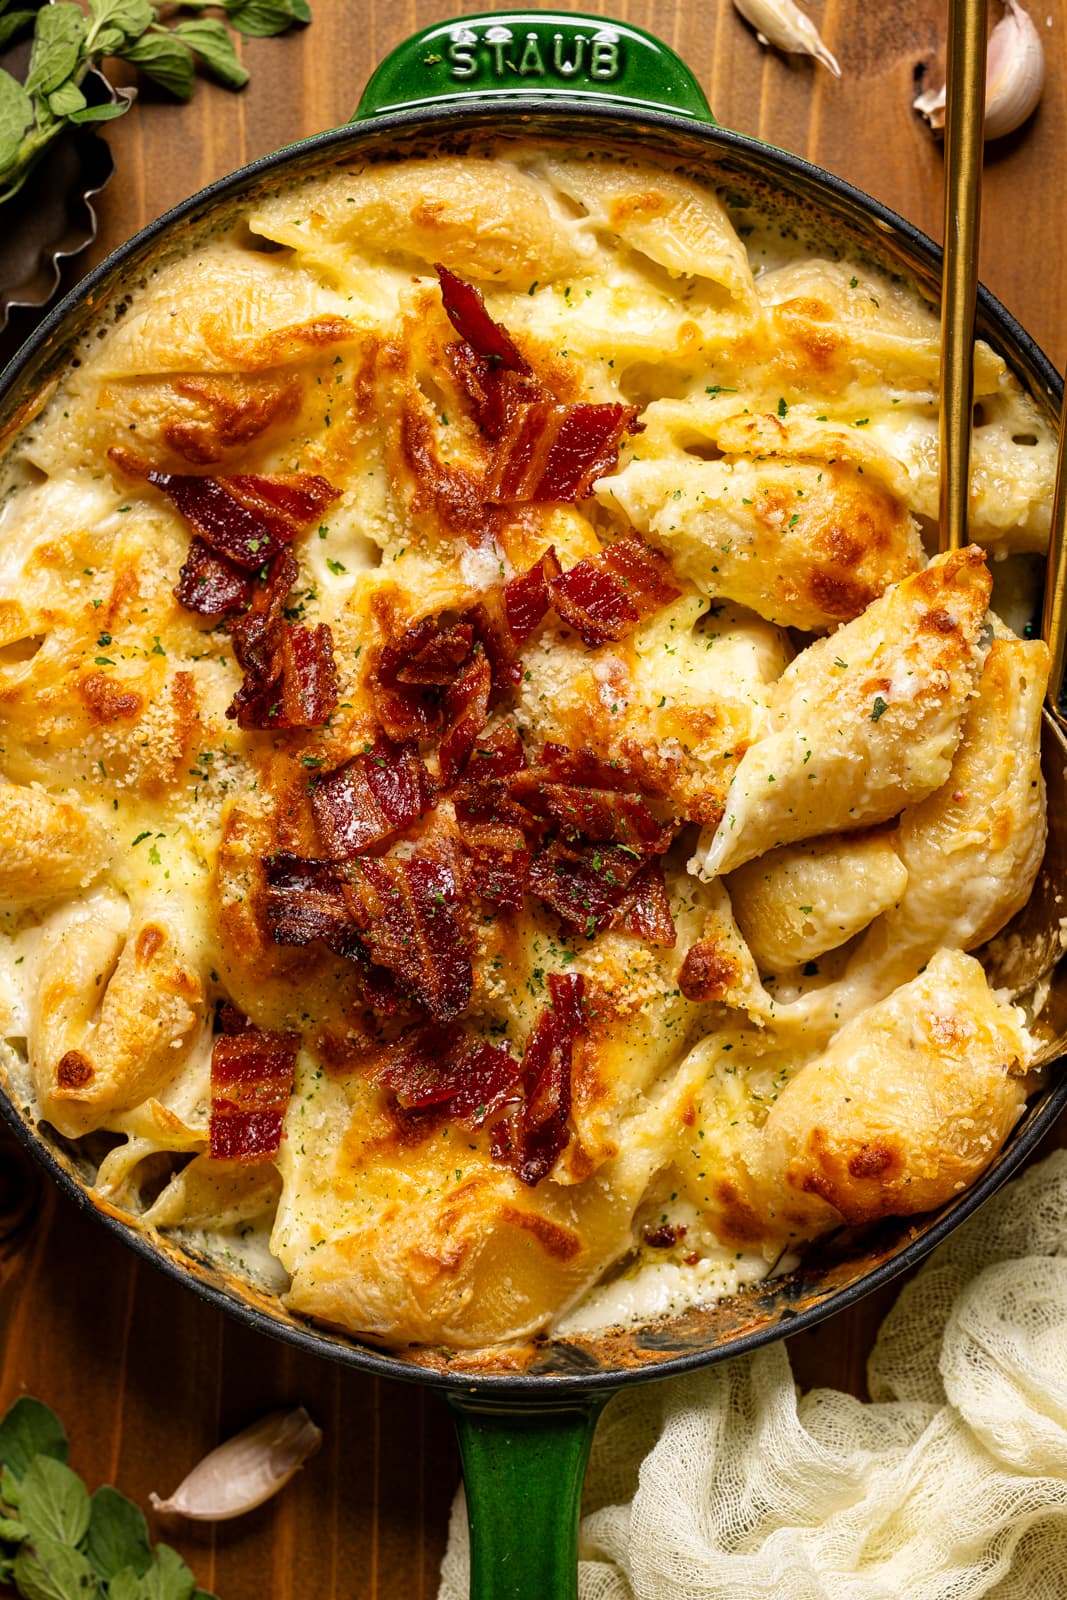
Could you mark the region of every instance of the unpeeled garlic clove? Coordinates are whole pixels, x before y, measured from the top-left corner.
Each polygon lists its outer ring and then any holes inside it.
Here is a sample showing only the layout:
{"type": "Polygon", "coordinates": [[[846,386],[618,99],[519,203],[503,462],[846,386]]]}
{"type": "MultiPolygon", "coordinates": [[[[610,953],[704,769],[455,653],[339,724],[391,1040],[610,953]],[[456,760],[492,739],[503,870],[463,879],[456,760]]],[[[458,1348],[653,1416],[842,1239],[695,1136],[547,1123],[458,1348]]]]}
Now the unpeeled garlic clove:
{"type": "MultiPolygon", "coordinates": [[[[1045,58],[1040,36],[1031,18],[1017,0],[1006,0],[1007,10],[990,35],[987,54],[984,136],[987,140],[998,138],[1017,129],[1035,109],[1043,90],[1045,75],[1045,58]]],[[[912,106],[923,115],[935,130],[943,130],[945,113],[945,91],[943,87],[936,91],[928,91],[915,99],[912,106]]]]}
{"type": "Polygon", "coordinates": [[[734,0],[734,4],[739,13],[756,28],[760,42],[790,53],[806,54],[813,57],[826,67],[835,77],[841,77],[841,70],[835,58],[823,42],[813,21],[791,0],[734,0]]]}
{"type": "Polygon", "coordinates": [[[272,1413],[229,1439],[208,1454],[191,1471],[167,1500],[150,1493],[150,1503],[157,1512],[212,1522],[232,1518],[258,1507],[282,1488],[319,1447],[323,1435],[302,1406],[289,1411],[272,1413]]]}

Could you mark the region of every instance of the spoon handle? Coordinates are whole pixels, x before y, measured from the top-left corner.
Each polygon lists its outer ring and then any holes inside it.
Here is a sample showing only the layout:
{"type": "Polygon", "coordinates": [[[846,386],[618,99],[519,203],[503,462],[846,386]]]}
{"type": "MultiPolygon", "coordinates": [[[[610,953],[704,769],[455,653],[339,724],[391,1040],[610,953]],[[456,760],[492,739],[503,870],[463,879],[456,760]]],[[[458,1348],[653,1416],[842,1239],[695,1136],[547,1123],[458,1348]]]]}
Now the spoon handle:
{"type": "Polygon", "coordinates": [[[1064,418],[1067,412],[1061,409],[1061,418],[1056,480],[1052,507],[1041,626],[1042,636],[1049,646],[1051,660],[1047,699],[1048,708],[1062,725],[1067,726],[1061,706],[1067,657],[1067,523],[1067,465],[1065,459],[1067,440],[1064,418]]]}
{"type": "Polygon", "coordinates": [[[944,259],[941,314],[942,362],[940,424],[940,550],[956,550],[967,542],[970,444],[973,402],[973,347],[976,298],[986,71],[986,0],[951,0],[949,12],[945,141],[944,259]]]}

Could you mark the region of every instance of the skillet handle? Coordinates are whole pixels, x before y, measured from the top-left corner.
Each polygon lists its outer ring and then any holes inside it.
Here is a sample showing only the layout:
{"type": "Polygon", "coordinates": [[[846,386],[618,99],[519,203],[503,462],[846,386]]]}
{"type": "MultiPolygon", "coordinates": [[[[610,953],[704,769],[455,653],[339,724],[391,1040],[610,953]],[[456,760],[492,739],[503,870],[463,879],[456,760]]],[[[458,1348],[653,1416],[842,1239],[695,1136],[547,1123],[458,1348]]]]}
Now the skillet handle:
{"type": "Polygon", "coordinates": [[[471,1600],[576,1600],[578,1528],[582,1483],[596,1422],[608,1394],[585,1395],[557,1405],[500,1405],[465,1394],[447,1394],[457,1432],[463,1465],[471,1540],[471,1600]]]}
{"type": "Polygon", "coordinates": [[[433,107],[452,100],[484,102],[488,100],[557,99],[572,107],[591,100],[608,101],[632,113],[653,108],[714,125],[715,120],[694,74],[671,49],[649,33],[630,24],[600,16],[532,10],[481,14],[437,24],[415,33],[383,60],[367,83],[352,122],[358,122],[382,113],[433,107]]]}

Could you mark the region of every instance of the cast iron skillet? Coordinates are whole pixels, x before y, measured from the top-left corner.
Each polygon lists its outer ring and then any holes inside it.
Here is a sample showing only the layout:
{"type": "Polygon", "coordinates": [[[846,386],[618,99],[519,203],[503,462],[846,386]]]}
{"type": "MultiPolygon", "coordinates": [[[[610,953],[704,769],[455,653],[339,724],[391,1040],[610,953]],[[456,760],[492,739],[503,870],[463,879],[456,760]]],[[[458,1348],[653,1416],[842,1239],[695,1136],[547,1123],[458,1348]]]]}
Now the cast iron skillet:
{"type": "MultiPolygon", "coordinates": [[[[858,190],[799,158],[717,126],[693,75],[663,44],[637,29],[597,17],[534,11],[470,17],[421,31],[388,57],[369,82],[352,126],[323,133],[262,159],[208,188],[162,217],[102,263],[49,316],[0,380],[0,439],[10,437],[63,366],[77,337],[108,314],[109,301],[206,218],[225,220],[276,183],[331,168],[349,158],[372,162],[436,150],[461,151],[497,138],[543,139],[659,156],[712,179],[728,195],[770,196],[800,233],[828,234],[846,251],[909,279],[935,301],[940,279],[940,252],[926,236],[858,190]]],[[[911,1267],[982,1203],[1028,1157],[1067,1101],[1067,1079],[1054,1077],[1032,1102],[1000,1157],[970,1190],[936,1214],[833,1235],[808,1253],[800,1267],[709,1308],[612,1334],[536,1343],[505,1358],[442,1350],[381,1353],[351,1338],[314,1326],[177,1241],[138,1228],[136,1220],[89,1192],[95,1169],[83,1151],[34,1123],[30,1108],[0,1094],[0,1113],[76,1204],[93,1213],[141,1255],[244,1323],[318,1355],[379,1375],[425,1383],[444,1393],[458,1427],[473,1532],[472,1595],[477,1600],[564,1600],[575,1595],[580,1484],[596,1417],[610,1394],[627,1384],[681,1373],[752,1349],[816,1323],[911,1267]]],[[[991,295],[979,291],[978,332],[1005,357],[1055,427],[1062,389],[1050,362],[991,295]]],[[[1055,893],[1064,880],[1064,863],[1047,860],[1040,894],[1055,893]]],[[[1047,773],[1052,807],[1067,805],[1061,764],[1047,773]]],[[[1054,988],[1053,1008],[1067,1015],[1067,972],[1054,988]]]]}

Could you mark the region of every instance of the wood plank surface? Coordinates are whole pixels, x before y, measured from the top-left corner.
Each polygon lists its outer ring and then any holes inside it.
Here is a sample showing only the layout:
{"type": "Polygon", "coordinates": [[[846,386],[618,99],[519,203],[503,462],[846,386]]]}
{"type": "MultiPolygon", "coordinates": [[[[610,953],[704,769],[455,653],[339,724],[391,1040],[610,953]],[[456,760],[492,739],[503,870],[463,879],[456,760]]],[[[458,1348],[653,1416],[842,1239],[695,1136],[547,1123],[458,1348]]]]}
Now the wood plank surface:
{"type": "MultiPolygon", "coordinates": [[[[304,1403],[326,1432],[322,1452],[279,1499],[244,1519],[219,1526],[154,1527],[186,1555],[203,1586],[230,1600],[426,1600],[433,1595],[459,1463],[441,1403],[414,1386],[390,1385],[313,1360],[238,1327],[138,1260],[57,1195],[7,1135],[0,1142],[0,1409],[28,1390],[56,1407],[72,1435],[72,1462],[91,1484],[109,1480],[144,1503],[150,1489],[165,1492],[220,1438],[279,1404],[304,1403]]],[[[942,161],[939,147],[910,108],[917,74],[938,68],[948,5],[934,0],[812,0],[809,7],[844,69],[840,82],[809,62],[764,51],[727,0],[614,0],[586,8],[646,27],[676,48],[692,65],[722,123],[800,153],[870,192],[937,237],[940,231],[942,161]]],[[[313,25],[284,39],[241,41],[240,52],[253,77],[237,97],[202,82],[190,106],[178,107],[147,89],[129,117],[107,129],[119,172],[99,201],[100,234],[93,248],[65,271],[66,286],[108,250],[194,190],[253,157],[348,118],[376,61],[409,33],[461,9],[435,0],[313,0],[313,25]]],[[[1063,295],[1065,202],[1060,143],[1067,133],[1067,0],[1029,0],[1049,55],[1044,102],[1031,124],[987,153],[982,276],[1060,366],[1067,355],[1067,297],[1063,295]]],[[[882,1296],[791,1342],[799,1377],[862,1391],[864,1354],[890,1296],[882,1296]]],[[[4,356],[31,328],[34,318],[21,313],[0,344],[4,356]]]]}

